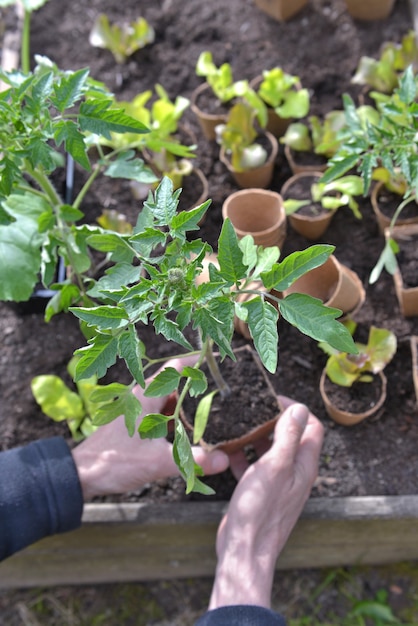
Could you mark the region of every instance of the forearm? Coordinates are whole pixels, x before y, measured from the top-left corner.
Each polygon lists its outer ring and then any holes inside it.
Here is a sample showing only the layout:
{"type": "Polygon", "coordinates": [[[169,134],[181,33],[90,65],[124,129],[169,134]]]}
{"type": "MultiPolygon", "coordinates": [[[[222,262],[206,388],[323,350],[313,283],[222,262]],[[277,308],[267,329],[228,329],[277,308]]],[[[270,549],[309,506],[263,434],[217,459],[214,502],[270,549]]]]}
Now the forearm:
{"type": "Polygon", "coordinates": [[[63,438],[57,437],[32,443],[26,446],[0,453],[0,560],[46,536],[75,529],[80,525],[83,505],[83,499],[76,469],[69,449],[63,438]]]}

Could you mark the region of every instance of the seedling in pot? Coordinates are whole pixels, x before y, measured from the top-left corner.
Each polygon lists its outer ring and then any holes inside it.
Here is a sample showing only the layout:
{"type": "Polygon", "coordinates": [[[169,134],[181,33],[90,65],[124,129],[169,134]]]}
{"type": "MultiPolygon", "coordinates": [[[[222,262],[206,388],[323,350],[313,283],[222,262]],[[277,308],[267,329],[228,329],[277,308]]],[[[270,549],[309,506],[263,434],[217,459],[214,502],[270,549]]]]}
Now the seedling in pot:
{"type": "Polygon", "coordinates": [[[256,91],[258,95],[266,105],[272,108],[278,116],[285,119],[292,118],[302,118],[306,116],[309,110],[310,103],[308,90],[300,87],[300,82],[298,77],[284,72],[282,68],[277,67],[270,70],[263,71],[262,78],[259,86],[256,91]]]}
{"type": "Polygon", "coordinates": [[[316,182],[311,185],[311,199],[301,200],[297,200],[291,198],[284,200],[284,207],[288,216],[305,206],[312,206],[312,203],[319,203],[324,210],[336,211],[339,207],[348,206],[352,211],[356,218],[361,219],[361,214],[358,203],[355,199],[355,196],[362,195],[364,186],[362,178],[354,175],[344,176],[329,183],[324,183],[320,181],[316,182]]]}
{"type": "MultiPolygon", "coordinates": [[[[88,238],[88,245],[112,254],[116,272],[97,280],[92,296],[103,301],[98,306],[72,307],[72,311],[90,329],[89,345],[75,352],[80,358],[76,370],[76,381],[95,375],[100,379],[119,357],[123,359],[134,379],[130,385],[110,384],[95,392],[91,399],[100,403],[94,417],[94,424],[105,424],[123,413],[130,436],[136,435],[137,417],[141,410],[140,403],[131,392],[136,382],[145,389],[146,396],[162,396],[178,391],[178,400],[172,416],[154,414],[143,417],[139,429],[140,437],[166,437],[169,421],[174,420],[174,459],[186,481],[188,490],[210,491],[199,479],[200,471],[193,461],[190,442],[180,416],[181,407],[187,394],[198,397],[205,394],[208,382],[200,367],[206,360],[221,393],[228,393],[228,385],[223,381],[214,358],[215,349],[222,359],[235,359],[232,345],[234,314],[247,323],[257,352],[265,368],[270,372],[275,372],[278,358],[278,315],[306,334],[318,340],[328,342],[339,350],[355,351],[351,335],[337,319],[341,312],[324,306],[319,300],[302,294],[292,294],[282,299],[265,294],[274,289],[282,291],[307,271],[322,264],[333,251],[333,246],[319,245],[297,252],[277,263],[279,249],[257,247],[249,235],[239,241],[230,220],[225,220],[219,237],[217,259],[220,267],[209,266],[209,281],[198,284],[197,279],[203,271],[203,260],[213,249],[200,239],[187,240],[188,233],[199,229],[198,225],[209,205],[209,201],[187,212],[177,212],[180,190],[173,192],[171,180],[164,178],[156,190],[145,202],[132,236],[113,233],[95,234],[88,238]],[[181,373],[168,366],[146,387],[145,376],[150,367],[166,359],[155,359],[147,355],[145,345],[140,336],[142,324],[149,324],[168,341],[179,346],[182,352],[171,356],[195,355],[195,367],[186,366],[181,373]],[[197,335],[195,348],[186,332],[189,328],[197,335]],[[240,303],[242,293],[251,293],[255,296],[246,302],[240,303]],[[261,281],[262,291],[248,287],[257,280],[261,281]],[[140,269],[140,276],[132,280],[132,268],[140,269]]],[[[202,423],[207,417],[207,411],[200,411],[195,427],[202,430],[202,423]]]]}
{"type": "Polygon", "coordinates": [[[232,168],[237,172],[241,172],[262,166],[266,161],[268,157],[268,151],[259,143],[256,140],[259,135],[255,126],[255,113],[253,109],[245,103],[241,102],[232,107],[229,113],[227,123],[217,127],[217,140],[230,160],[232,168]]]}
{"type": "MultiPolygon", "coordinates": [[[[340,352],[323,343],[318,344],[328,356],[329,355],[326,366],[326,373],[330,380],[335,384],[346,387],[350,387],[356,382],[372,382],[373,376],[383,371],[387,364],[391,361],[397,350],[397,341],[396,336],[393,332],[383,328],[377,328],[373,326],[370,329],[367,344],[355,342],[358,354],[349,354],[345,352],[340,352]]],[[[354,333],[355,328],[355,324],[351,323],[351,329],[354,333]]]]}
{"type": "MultiPolygon", "coordinates": [[[[352,99],[347,95],[343,96],[347,122],[347,130],[339,149],[329,163],[330,167],[324,175],[322,181],[327,182],[339,177],[355,166],[364,180],[364,196],[368,193],[375,169],[383,166],[394,176],[399,173],[405,178],[406,186],[403,198],[394,214],[389,228],[391,233],[404,207],[416,199],[418,174],[416,98],[418,91],[417,78],[414,74],[413,67],[409,66],[401,77],[399,86],[395,91],[377,106],[380,114],[378,123],[363,123],[357,113],[352,99]]],[[[397,265],[395,254],[398,248],[393,238],[389,236],[382,252],[368,280],[373,283],[377,281],[383,269],[394,275],[397,265]]]]}

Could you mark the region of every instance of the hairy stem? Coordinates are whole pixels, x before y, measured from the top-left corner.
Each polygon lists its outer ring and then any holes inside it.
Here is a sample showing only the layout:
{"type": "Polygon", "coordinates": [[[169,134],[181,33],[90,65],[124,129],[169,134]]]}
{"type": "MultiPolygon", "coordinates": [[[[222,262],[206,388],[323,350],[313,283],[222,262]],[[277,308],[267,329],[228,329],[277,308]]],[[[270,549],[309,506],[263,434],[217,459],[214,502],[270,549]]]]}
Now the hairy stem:
{"type": "Polygon", "coordinates": [[[207,338],[204,348],[205,348],[204,352],[207,364],[212,377],[218,388],[222,398],[225,398],[229,396],[231,392],[230,388],[222,376],[216,360],[213,353],[213,342],[207,338]]]}

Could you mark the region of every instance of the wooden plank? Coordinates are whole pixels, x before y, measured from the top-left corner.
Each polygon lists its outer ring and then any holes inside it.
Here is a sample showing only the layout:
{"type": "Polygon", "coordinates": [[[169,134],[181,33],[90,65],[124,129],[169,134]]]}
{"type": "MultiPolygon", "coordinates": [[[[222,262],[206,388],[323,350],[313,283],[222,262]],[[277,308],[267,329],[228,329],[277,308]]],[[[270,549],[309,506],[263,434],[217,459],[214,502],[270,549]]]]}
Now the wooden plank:
{"type": "MultiPolygon", "coordinates": [[[[0,566],[0,589],[43,585],[78,584],[152,580],[213,575],[216,563],[214,546],[217,526],[228,503],[201,502],[153,506],[141,504],[86,504],[82,527],[76,531],[46,539],[4,561],[0,566]]],[[[358,564],[378,564],[418,559],[418,496],[392,496],[388,497],[317,498],[309,501],[277,564],[279,569],[339,566],[358,564]]]]}

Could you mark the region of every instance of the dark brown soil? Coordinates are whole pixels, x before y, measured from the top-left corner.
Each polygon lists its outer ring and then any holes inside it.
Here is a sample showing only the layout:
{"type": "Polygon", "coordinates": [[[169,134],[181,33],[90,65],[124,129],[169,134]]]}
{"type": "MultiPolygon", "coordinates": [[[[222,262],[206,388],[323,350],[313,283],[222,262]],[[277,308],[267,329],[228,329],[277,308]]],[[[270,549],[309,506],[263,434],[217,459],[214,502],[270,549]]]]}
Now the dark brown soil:
{"type": "Polygon", "coordinates": [[[300,207],[297,211],[298,214],[309,216],[316,216],[328,211],[322,207],[321,203],[312,201],[311,187],[319,180],[318,176],[308,174],[299,176],[293,181],[282,195],[284,200],[292,199],[293,200],[310,200],[310,204],[300,207]]]}
{"type": "Polygon", "coordinates": [[[382,389],[382,385],[379,377],[375,376],[370,382],[364,382],[360,381],[355,383],[350,387],[344,387],[334,384],[327,377],[325,380],[325,391],[330,402],[338,409],[355,414],[365,413],[374,407],[378,401],[380,397],[382,389]]]}
{"type": "MultiPolygon", "coordinates": [[[[207,445],[214,445],[240,438],[259,426],[273,419],[280,411],[276,395],[261,366],[251,352],[245,349],[241,349],[236,352],[237,361],[235,363],[230,359],[226,359],[219,364],[220,372],[229,389],[229,394],[223,397],[218,392],[214,395],[211,407],[210,417],[203,438],[207,445]],[[229,415],[240,416],[231,421],[224,418],[229,415]]],[[[189,424],[193,424],[196,411],[198,399],[189,397],[184,406],[185,414],[189,424]]],[[[215,384],[206,368],[205,372],[208,377],[208,392],[217,391],[215,384]]]]}
{"type": "Polygon", "coordinates": [[[415,236],[407,240],[403,240],[399,242],[398,262],[404,288],[413,288],[417,287],[418,283],[417,269],[418,263],[418,256],[417,237],[415,236]]]}
{"type": "MultiPolygon", "coordinates": [[[[299,75],[302,85],[310,89],[312,102],[311,113],[319,115],[341,106],[341,94],[352,91],[350,80],[361,55],[376,56],[382,43],[387,40],[398,41],[412,26],[407,0],[397,0],[391,19],[376,23],[355,23],[347,13],[342,0],[313,0],[297,17],[284,24],[272,21],[258,10],[251,0],[213,0],[209,2],[170,0],[125,0],[122,5],[114,0],[74,0],[70,4],[52,0],[33,16],[32,52],[47,55],[66,70],[89,66],[94,77],[105,82],[121,100],[129,99],[160,82],[172,97],[180,94],[190,97],[193,89],[203,81],[195,75],[195,65],[201,50],[212,50],[215,63],[230,62],[236,79],[256,77],[263,69],[281,65],[287,72],[299,75]],[[141,14],[155,27],[156,42],[136,53],[122,66],[117,66],[110,52],[90,47],[87,37],[98,12],[105,12],[111,21],[131,20],[141,14]]],[[[391,328],[397,334],[400,350],[387,370],[390,388],[385,409],[377,421],[369,421],[349,429],[333,424],[326,415],[318,391],[318,382],[326,358],[314,342],[280,320],[280,358],[278,372],[270,378],[275,390],[307,404],[324,423],[326,431],[318,485],[312,494],[333,496],[415,494],[418,469],[418,422],[410,364],[409,335],[418,333],[417,318],[405,319],[400,315],[391,277],[385,274],[375,285],[368,285],[368,277],[384,245],[368,199],[360,202],[364,219],[356,220],[348,209],[339,210],[322,241],[335,245],[337,258],[357,273],[367,289],[366,302],[356,316],[358,323],[391,328]]],[[[52,423],[42,415],[31,395],[30,381],[36,374],[53,373],[66,377],[66,366],[74,350],[85,343],[72,315],[55,317],[48,326],[38,313],[21,317],[6,304],[1,304],[0,396],[1,400],[0,440],[3,449],[59,433],[68,436],[65,425],[52,423]]],[[[199,139],[196,163],[208,177],[212,203],[200,235],[215,247],[222,222],[221,210],[224,199],[237,189],[230,175],[218,160],[218,145],[204,140],[192,112],[187,110],[185,117],[199,139]]],[[[132,199],[129,183],[100,179],[85,203],[85,212],[95,220],[104,207],[117,209],[135,221],[139,202],[132,199]]],[[[183,483],[175,481],[144,488],[140,497],[185,498],[183,483]]],[[[148,327],[143,327],[141,337],[151,354],[169,357],[173,347],[155,338],[148,327]]],[[[281,147],[271,188],[278,192],[291,173],[281,147]]],[[[308,242],[289,229],[282,255],[307,247],[308,242]]],[[[122,381],[128,380],[125,371],[117,366],[110,375],[122,381]]],[[[219,488],[219,497],[227,497],[234,485],[229,476],[226,489],[219,488]]],[[[246,343],[237,335],[235,345],[246,343]]],[[[139,494],[128,494],[128,499],[137,498],[139,494]]],[[[80,176],[75,184],[82,185],[80,176]]]]}

